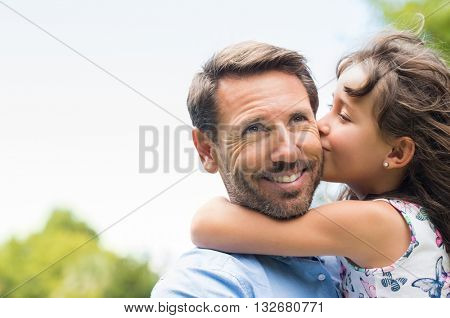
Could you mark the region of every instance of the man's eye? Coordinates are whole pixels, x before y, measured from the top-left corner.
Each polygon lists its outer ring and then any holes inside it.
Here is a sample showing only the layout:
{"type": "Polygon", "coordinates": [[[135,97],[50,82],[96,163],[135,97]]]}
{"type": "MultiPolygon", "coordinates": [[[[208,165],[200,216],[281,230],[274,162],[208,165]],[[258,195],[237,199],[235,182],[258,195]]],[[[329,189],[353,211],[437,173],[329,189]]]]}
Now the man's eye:
{"type": "Polygon", "coordinates": [[[264,126],[262,124],[256,123],[258,124],[253,124],[247,127],[243,132],[243,134],[254,133],[260,132],[265,130],[264,126]]]}
{"type": "Polygon", "coordinates": [[[306,116],[299,114],[297,114],[292,117],[292,121],[297,122],[302,122],[306,120],[307,120],[306,116]]]}

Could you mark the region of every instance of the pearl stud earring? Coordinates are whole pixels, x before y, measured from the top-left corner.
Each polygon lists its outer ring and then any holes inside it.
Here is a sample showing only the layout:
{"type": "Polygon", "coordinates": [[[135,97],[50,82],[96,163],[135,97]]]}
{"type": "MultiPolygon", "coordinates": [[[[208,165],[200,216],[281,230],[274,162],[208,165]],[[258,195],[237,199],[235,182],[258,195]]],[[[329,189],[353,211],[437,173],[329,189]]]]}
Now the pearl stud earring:
{"type": "Polygon", "coordinates": [[[387,162],[383,162],[383,167],[388,168],[389,167],[389,163],[387,162]]]}

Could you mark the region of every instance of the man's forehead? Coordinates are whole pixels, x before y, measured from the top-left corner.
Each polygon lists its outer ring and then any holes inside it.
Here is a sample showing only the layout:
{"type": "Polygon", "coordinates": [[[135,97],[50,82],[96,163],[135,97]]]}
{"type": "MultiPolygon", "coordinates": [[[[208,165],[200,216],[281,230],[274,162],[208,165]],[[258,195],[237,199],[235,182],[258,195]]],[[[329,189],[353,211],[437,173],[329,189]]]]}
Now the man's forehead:
{"type": "Polygon", "coordinates": [[[217,92],[221,93],[221,98],[230,98],[240,94],[251,93],[261,93],[266,91],[271,88],[273,88],[297,91],[302,89],[305,90],[303,84],[296,75],[276,70],[272,70],[254,74],[242,75],[228,75],[221,78],[218,82],[217,92]]]}
{"type": "Polygon", "coordinates": [[[265,73],[242,77],[227,77],[220,81],[217,91],[216,100],[218,106],[219,114],[222,120],[226,121],[235,117],[252,116],[258,113],[262,116],[267,117],[271,117],[276,113],[278,114],[302,111],[303,112],[312,112],[307,92],[300,80],[294,75],[276,71],[265,72],[265,73]]]}

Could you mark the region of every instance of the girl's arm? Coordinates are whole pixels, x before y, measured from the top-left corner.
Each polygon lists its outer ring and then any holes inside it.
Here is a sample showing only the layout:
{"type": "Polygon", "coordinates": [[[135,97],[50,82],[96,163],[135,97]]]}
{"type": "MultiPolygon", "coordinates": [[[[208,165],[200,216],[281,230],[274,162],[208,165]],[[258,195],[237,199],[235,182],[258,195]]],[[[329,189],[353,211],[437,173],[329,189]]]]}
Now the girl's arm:
{"type": "Polygon", "coordinates": [[[401,215],[388,203],[381,201],[341,201],[325,205],[312,209],[302,216],[291,220],[276,220],[250,209],[230,203],[226,198],[216,198],[201,207],[195,216],[191,227],[192,241],[199,247],[208,248],[238,253],[279,255],[288,256],[306,256],[337,255],[349,258],[361,267],[380,267],[392,264],[406,251],[410,241],[409,228],[401,215]]]}

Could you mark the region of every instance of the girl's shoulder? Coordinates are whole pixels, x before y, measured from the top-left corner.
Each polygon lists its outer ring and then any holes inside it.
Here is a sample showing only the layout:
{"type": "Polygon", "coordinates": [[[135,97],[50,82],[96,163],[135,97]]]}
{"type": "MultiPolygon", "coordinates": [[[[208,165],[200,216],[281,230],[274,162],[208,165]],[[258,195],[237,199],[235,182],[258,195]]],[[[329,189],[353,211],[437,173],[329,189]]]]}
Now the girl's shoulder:
{"type": "Polygon", "coordinates": [[[417,204],[403,200],[397,199],[378,198],[370,201],[355,201],[349,200],[343,202],[347,202],[357,209],[367,221],[374,221],[371,225],[373,231],[390,232],[398,232],[401,236],[405,237],[405,233],[409,237],[412,224],[411,219],[415,219],[425,221],[429,220],[424,208],[417,204]],[[384,227],[378,226],[374,225],[381,225],[384,227]],[[366,217],[363,216],[367,213],[366,217]]]}
{"type": "MultiPolygon", "coordinates": [[[[402,255],[408,247],[410,240],[410,235],[408,225],[394,207],[386,202],[380,201],[368,201],[346,200],[333,203],[325,207],[319,207],[318,211],[328,223],[336,224],[335,228],[342,242],[342,250],[340,255],[344,255],[350,258],[353,262],[359,266],[369,268],[387,266],[402,255]]],[[[334,228],[330,226],[330,231],[334,228]]]]}
{"type": "Polygon", "coordinates": [[[419,245],[418,240],[422,241],[425,246],[429,249],[432,248],[445,249],[443,242],[443,238],[439,230],[435,228],[429,217],[425,208],[418,204],[404,200],[398,199],[380,199],[377,201],[383,201],[391,205],[402,217],[408,226],[410,233],[411,241],[411,245],[415,247],[419,245]]]}
{"type": "Polygon", "coordinates": [[[431,247],[444,248],[442,235],[435,227],[429,218],[426,209],[419,204],[399,199],[377,199],[377,201],[382,201],[392,206],[402,218],[408,226],[410,238],[411,238],[411,245],[418,246],[418,237],[422,241],[427,243],[427,247],[431,247]]]}
{"type": "Polygon", "coordinates": [[[394,202],[388,199],[381,198],[379,199],[363,201],[353,200],[347,200],[334,203],[337,209],[347,218],[348,222],[356,222],[362,225],[364,223],[369,236],[381,244],[384,240],[387,245],[391,245],[393,241],[398,243],[395,245],[401,245],[402,240],[406,244],[405,238],[409,238],[409,225],[402,213],[411,213],[416,206],[409,206],[407,202],[402,202],[398,200],[394,202]]]}
{"type": "Polygon", "coordinates": [[[416,203],[410,202],[406,200],[391,198],[378,198],[371,201],[374,202],[385,202],[390,205],[396,210],[401,213],[416,217],[421,220],[428,220],[428,219],[425,208],[424,208],[420,205],[416,203]]]}

